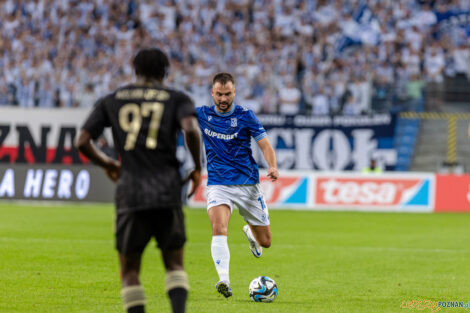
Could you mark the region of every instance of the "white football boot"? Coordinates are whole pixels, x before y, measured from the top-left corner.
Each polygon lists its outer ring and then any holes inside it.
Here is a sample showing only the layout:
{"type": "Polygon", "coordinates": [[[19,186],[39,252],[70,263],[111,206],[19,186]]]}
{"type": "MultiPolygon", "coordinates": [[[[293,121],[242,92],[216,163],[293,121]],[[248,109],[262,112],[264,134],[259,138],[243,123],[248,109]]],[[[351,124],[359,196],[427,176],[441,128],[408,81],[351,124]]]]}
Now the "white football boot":
{"type": "Polygon", "coordinates": [[[251,251],[253,255],[257,258],[261,257],[262,253],[262,248],[257,242],[252,233],[251,229],[249,225],[245,225],[243,228],[243,231],[247,238],[249,242],[249,246],[251,251]]]}

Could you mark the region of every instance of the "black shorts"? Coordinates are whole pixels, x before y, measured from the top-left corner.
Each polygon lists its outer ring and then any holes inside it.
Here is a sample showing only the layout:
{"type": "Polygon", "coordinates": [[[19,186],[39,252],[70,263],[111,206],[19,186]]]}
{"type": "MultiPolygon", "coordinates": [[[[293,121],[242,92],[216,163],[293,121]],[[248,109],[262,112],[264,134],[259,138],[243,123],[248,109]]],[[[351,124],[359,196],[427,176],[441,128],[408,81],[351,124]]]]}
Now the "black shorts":
{"type": "Polygon", "coordinates": [[[179,209],[165,209],[145,210],[132,212],[118,213],[116,219],[116,248],[122,254],[127,255],[135,253],[142,253],[151,238],[155,237],[158,247],[162,250],[174,250],[182,248],[186,240],[183,211],[180,207],[179,209]]]}

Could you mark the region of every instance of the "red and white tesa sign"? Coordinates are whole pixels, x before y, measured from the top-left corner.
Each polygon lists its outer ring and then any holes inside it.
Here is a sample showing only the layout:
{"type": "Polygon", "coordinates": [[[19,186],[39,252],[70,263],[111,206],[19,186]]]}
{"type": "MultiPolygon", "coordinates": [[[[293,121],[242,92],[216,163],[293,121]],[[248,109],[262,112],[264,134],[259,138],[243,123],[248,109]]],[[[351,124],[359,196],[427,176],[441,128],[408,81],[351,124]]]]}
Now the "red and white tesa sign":
{"type": "Polygon", "coordinates": [[[382,176],[378,177],[344,176],[320,176],[316,177],[314,206],[336,208],[381,208],[392,209],[417,207],[430,208],[430,180],[426,177],[392,177],[382,176]]]}

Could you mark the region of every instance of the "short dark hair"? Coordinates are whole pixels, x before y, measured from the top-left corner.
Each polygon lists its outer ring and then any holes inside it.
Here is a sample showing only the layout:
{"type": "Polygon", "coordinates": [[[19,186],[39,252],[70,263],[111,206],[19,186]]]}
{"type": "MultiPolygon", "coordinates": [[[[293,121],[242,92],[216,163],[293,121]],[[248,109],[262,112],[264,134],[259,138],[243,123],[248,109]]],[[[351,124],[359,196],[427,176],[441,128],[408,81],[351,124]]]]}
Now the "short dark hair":
{"type": "Polygon", "coordinates": [[[233,76],[229,73],[225,72],[220,72],[222,73],[217,73],[213,78],[212,85],[213,85],[218,82],[222,85],[224,85],[228,83],[228,82],[232,82],[235,86],[235,81],[233,76]]]}
{"type": "Polygon", "coordinates": [[[160,80],[164,78],[168,73],[170,64],[167,55],[161,50],[157,48],[147,48],[139,51],[136,55],[133,60],[133,65],[137,76],[142,76],[148,78],[154,78],[160,80]]]}

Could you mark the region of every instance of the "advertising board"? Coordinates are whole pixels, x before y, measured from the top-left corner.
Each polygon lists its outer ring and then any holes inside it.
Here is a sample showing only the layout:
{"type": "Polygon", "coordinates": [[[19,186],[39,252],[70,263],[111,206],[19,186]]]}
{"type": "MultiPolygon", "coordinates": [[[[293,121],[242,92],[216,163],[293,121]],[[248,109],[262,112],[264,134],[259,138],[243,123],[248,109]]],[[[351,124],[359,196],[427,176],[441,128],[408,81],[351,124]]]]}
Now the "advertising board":
{"type": "MultiPolygon", "coordinates": [[[[265,197],[265,201],[269,208],[324,210],[352,210],[385,211],[431,212],[434,204],[434,174],[383,174],[379,175],[355,173],[323,173],[292,171],[281,171],[279,181],[271,182],[269,178],[260,173],[260,181],[265,197]]],[[[201,186],[197,191],[195,196],[188,205],[195,207],[206,207],[206,191],[207,176],[204,174],[201,186]]]]}
{"type": "Polygon", "coordinates": [[[470,175],[444,175],[436,174],[436,195],[435,212],[470,212],[470,175]]]}
{"type": "Polygon", "coordinates": [[[114,185],[107,177],[101,169],[95,166],[82,166],[46,165],[4,165],[0,166],[0,199],[7,200],[36,200],[82,202],[112,202],[114,198],[114,185]]]}
{"type": "Polygon", "coordinates": [[[432,211],[433,205],[434,179],[433,175],[425,174],[391,174],[375,175],[361,174],[357,175],[347,174],[330,174],[326,175],[320,174],[315,177],[315,188],[314,207],[336,209],[372,210],[379,211],[423,211],[428,212],[432,211]]]}

